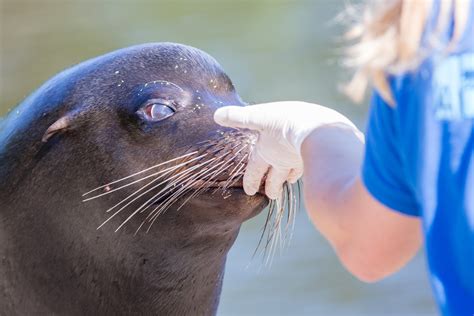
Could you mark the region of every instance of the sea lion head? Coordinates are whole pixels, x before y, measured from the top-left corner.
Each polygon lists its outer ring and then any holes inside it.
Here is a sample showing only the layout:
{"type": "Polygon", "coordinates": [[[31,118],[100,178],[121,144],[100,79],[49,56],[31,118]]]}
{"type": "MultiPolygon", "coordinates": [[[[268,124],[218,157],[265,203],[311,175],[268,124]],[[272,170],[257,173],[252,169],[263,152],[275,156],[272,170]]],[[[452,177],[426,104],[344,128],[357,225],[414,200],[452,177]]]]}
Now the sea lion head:
{"type": "MultiPolygon", "coordinates": [[[[135,220],[144,215],[148,215],[163,202],[168,206],[157,210],[171,212],[188,198],[182,209],[193,208],[189,215],[194,220],[209,224],[215,222],[220,228],[227,223],[238,224],[260,212],[267,201],[262,195],[251,197],[244,195],[240,181],[249,152],[256,136],[248,132],[240,132],[220,127],[213,120],[214,110],[225,105],[245,105],[237,93],[231,81],[216,60],[201,50],[184,45],[169,43],[157,43],[137,46],[117,51],[78,66],[80,75],[71,75],[71,87],[63,98],[68,101],[63,106],[61,115],[44,133],[41,140],[49,146],[59,146],[64,139],[75,138],[75,148],[82,147],[78,154],[87,156],[91,163],[89,188],[111,182],[116,182],[84,196],[85,201],[102,193],[111,193],[111,199],[123,200],[138,189],[143,189],[132,197],[137,199],[116,217],[122,219],[134,208],[138,208],[148,201],[147,208],[134,215],[135,220]],[[144,178],[121,192],[115,192],[119,187],[144,178]],[[139,175],[119,182],[114,181],[136,173],[139,175]],[[170,168],[177,168],[164,175],[159,172],[170,168]],[[161,191],[171,183],[175,187],[161,191]],[[138,173],[149,168],[149,172],[138,173]],[[183,194],[176,194],[180,188],[183,194]]],[[[88,170],[84,170],[82,176],[87,177],[88,170]]]]}
{"type": "Polygon", "coordinates": [[[0,278],[6,280],[1,291],[10,295],[13,303],[3,306],[2,310],[23,312],[92,313],[100,311],[118,314],[132,311],[151,313],[204,314],[215,313],[220,292],[226,255],[234,241],[243,222],[259,213],[269,201],[264,195],[246,196],[242,189],[240,179],[256,136],[248,131],[237,131],[217,126],[212,116],[217,108],[227,105],[245,105],[237,93],[231,81],[216,61],[206,53],[188,46],[170,43],[153,43],[122,49],[87,61],[62,72],[48,81],[12,111],[5,121],[0,138],[0,196],[2,200],[2,235],[10,241],[0,251],[13,269],[2,267],[0,278]],[[19,226],[24,233],[18,234],[19,226]]]}

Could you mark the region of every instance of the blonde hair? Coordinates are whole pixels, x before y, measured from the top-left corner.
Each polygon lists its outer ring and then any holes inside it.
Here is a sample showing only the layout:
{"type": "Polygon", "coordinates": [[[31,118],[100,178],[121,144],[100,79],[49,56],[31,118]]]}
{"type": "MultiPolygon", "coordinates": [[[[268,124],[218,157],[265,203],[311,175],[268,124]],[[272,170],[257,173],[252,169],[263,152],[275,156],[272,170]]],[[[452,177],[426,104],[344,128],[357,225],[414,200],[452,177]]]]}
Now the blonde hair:
{"type": "Polygon", "coordinates": [[[355,101],[359,102],[363,99],[368,86],[372,84],[386,102],[392,105],[395,104],[387,79],[387,75],[401,73],[415,69],[426,56],[434,49],[447,52],[451,51],[464,32],[470,12],[470,0],[439,0],[439,8],[435,27],[425,36],[427,40],[422,42],[422,38],[427,24],[432,17],[435,0],[369,0],[362,8],[348,7],[346,16],[352,17],[353,22],[345,36],[353,44],[347,48],[344,64],[355,72],[350,82],[344,87],[345,92],[355,101]],[[450,25],[452,17],[454,24],[454,28],[451,39],[447,43],[441,39],[446,30],[450,25]]]}

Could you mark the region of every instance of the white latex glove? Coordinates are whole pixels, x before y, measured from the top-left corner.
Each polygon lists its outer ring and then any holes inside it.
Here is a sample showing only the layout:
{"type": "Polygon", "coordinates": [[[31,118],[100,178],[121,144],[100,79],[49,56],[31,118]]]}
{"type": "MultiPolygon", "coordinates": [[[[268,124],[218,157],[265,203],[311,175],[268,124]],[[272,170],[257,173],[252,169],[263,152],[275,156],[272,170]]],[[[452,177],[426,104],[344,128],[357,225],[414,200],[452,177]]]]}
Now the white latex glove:
{"type": "Polygon", "coordinates": [[[345,124],[353,128],[356,132],[360,133],[353,123],[346,117],[334,110],[320,105],[295,101],[286,101],[253,105],[244,107],[234,106],[223,107],[217,110],[214,115],[215,121],[222,126],[251,129],[259,132],[257,143],[252,152],[243,179],[244,191],[249,195],[253,195],[258,191],[263,177],[267,174],[265,185],[265,194],[271,199],[277,199],[280,195],[284,182],[294,183],[303,175],[303,161],[301,155],[301,146],[305,138],[318,127],[330,124],[345,124]]]}

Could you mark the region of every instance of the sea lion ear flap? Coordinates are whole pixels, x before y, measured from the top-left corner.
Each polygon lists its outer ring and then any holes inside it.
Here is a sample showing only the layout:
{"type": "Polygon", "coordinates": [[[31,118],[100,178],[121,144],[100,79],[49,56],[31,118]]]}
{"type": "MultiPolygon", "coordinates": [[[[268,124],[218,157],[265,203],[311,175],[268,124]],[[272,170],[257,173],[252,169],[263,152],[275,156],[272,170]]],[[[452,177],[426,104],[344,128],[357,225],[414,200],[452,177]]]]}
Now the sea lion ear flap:
{"type": "Polygon", "coordinates": [[[42,138],[42,142],[46,142],[53,136],[59,133],[62,133],[70,129],[71,129],[72,126],[76,116],[78,116],[71,113],[69,113],[64,116],[60,118],[51,125],[49,127],[44,134],[42,138]]]}

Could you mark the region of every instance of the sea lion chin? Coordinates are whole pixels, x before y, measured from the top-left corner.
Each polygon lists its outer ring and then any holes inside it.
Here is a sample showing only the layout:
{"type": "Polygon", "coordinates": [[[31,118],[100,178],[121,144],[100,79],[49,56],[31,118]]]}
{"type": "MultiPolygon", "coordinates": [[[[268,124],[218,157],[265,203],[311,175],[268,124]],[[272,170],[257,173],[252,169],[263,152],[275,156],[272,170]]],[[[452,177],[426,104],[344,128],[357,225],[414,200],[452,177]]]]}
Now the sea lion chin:
{"type": "Polygon", "coordinates": [[[259,213],[269,201],[262,195],[246,196],[241,187],[241,177],[252,142],[252,134],[220,128],[212,120],[214,110],[223,105],[244,105],[228,77],[214,59],[198,49],[173,43],[153,43],[126,48],[89,60],[64,71],[49,80],[14,109],[2,123],[0,138],[0,310],[7,315],[57,314],[62,315],[157,315],[207,315],[216,313],[223,279],[226,256],[243,222],[259,213]]]}

